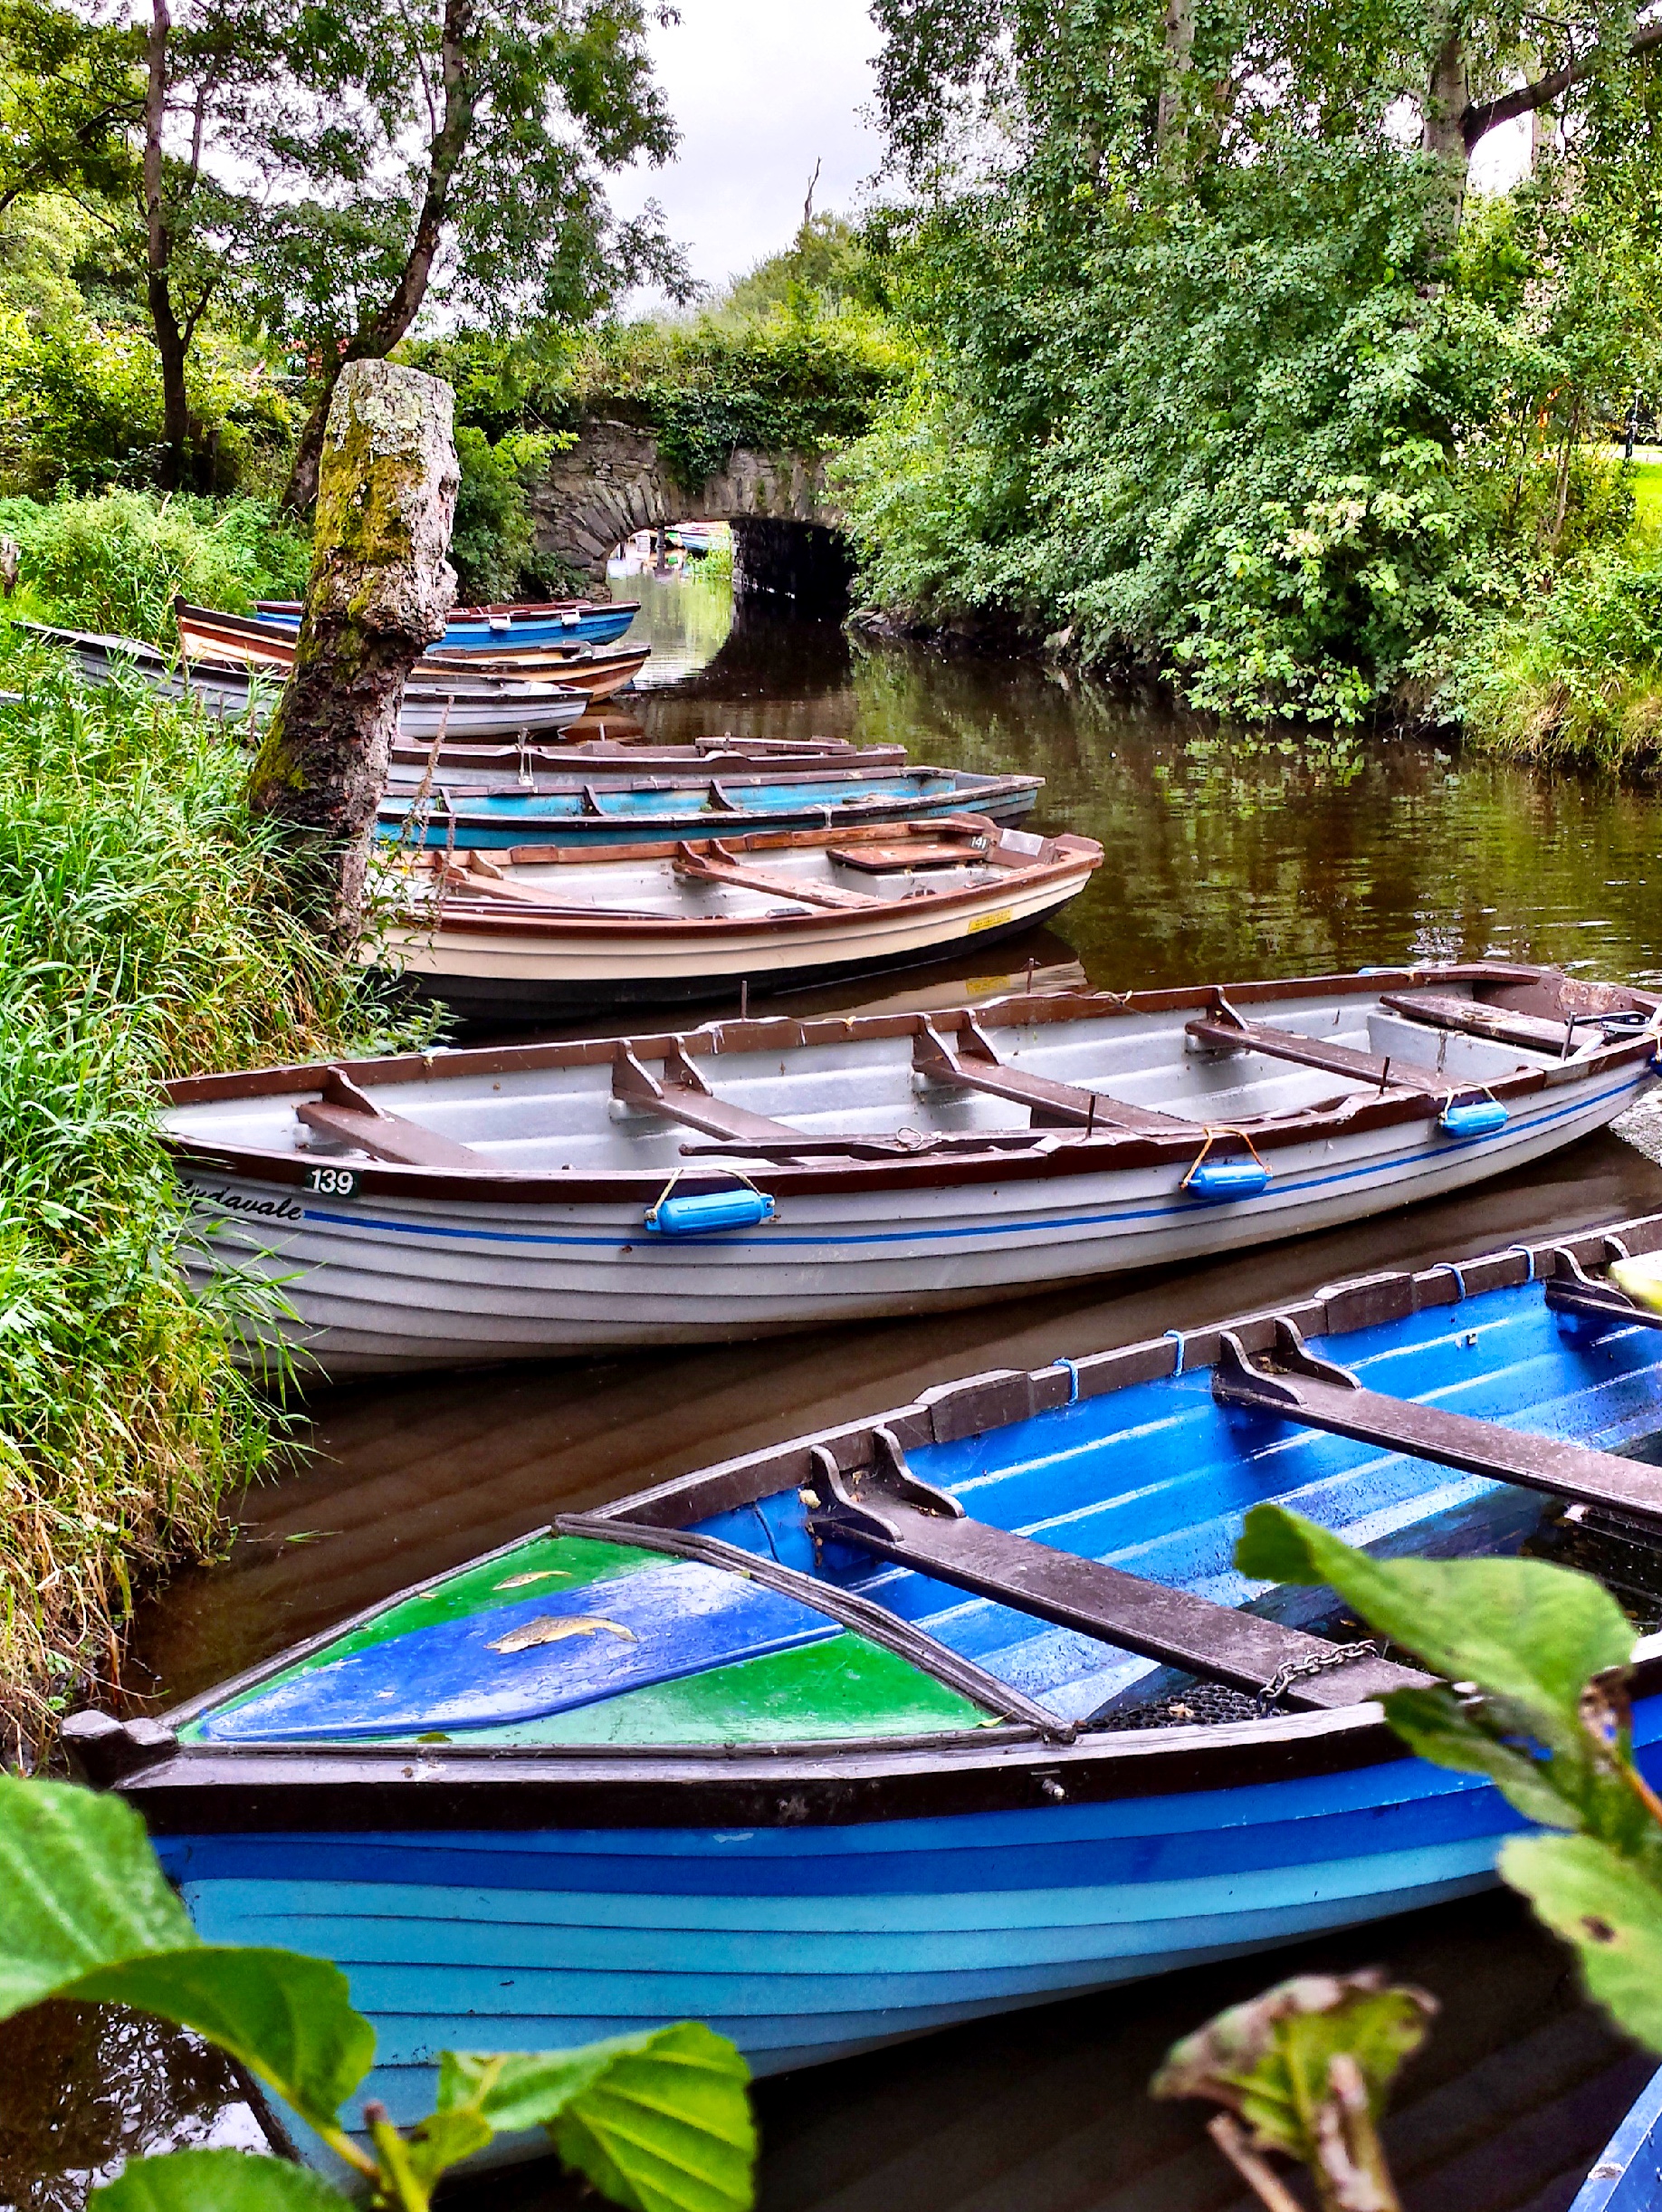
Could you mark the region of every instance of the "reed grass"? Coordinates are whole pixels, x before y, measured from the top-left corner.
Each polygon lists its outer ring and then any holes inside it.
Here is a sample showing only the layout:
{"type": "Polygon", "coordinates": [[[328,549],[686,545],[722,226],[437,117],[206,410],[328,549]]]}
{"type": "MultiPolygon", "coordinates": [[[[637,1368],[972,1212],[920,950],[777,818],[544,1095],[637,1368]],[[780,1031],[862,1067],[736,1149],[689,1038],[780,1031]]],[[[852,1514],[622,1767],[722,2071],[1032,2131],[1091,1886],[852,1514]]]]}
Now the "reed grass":
{"type": "Polygon", "coordinates": [[[26,1759],[72,1699],[118,1676],[120,1629],[138,1585],[177,1557],[206,1555],[222,1538],[226,1494],[266,1466],[283,1438],[282,1407],[240,1375],[228,1353],[235,1291],[220,1307],[188,1293],[174,1259],[186,1217],[155,1126],[155,1082],[170,1074],[375,1047],[389,1031],[368,984],[330,962],[286,911],[272,846],[244,804],[247,756],[189,706],[159,702],[139,686],[83,693],[65,666],[0,621],[0,686],[24,694],[0,709],[0,1746],[26,1759]]]}

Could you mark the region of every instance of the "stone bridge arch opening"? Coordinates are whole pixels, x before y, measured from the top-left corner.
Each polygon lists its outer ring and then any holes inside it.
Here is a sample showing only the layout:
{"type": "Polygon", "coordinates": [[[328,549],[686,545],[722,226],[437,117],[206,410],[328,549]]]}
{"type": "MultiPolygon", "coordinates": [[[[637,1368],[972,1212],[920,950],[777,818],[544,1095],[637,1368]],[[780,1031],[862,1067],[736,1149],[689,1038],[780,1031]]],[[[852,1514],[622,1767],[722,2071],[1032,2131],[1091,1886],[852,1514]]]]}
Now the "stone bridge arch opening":
{"type": "Polygon", "coordinates": [[[592,419],[583,425],[575,446],[551,457],[543,478],[530,493],[539,551],[557,555],[600,583],[614,549],[639,531],[688,521],[726,522],[733,531],[735,596],[783,598],[802,613],[840,616],[847,609],[854,564],[839,512],[826,492],[823,457],[734,449],[723,469],[691,488],[674,478],[651,429],[622,421],[592,419]]]}

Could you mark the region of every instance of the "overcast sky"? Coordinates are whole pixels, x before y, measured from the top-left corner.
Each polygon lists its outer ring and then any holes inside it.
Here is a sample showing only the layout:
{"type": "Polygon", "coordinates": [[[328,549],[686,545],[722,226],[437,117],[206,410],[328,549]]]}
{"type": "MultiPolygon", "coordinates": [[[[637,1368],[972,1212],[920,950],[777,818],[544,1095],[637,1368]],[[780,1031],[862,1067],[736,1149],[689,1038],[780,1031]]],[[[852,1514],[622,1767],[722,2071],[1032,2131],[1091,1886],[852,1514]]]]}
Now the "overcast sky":
{"type": "Polygon", "coordinates": [[[682,135],[679,159],[662,170],[643,169],[616,179],[608,190],[619,214],[635,214],[648,197],[664,205],[671,235],[686,245],[694,275],[715,286],[790,244],[817,160],[823,160],[816,209],[847,212],[878,162],[881,143],[862,113],[873,98],[870,62],[878,42],[864,0],[678,0],[680,24],[651,34],[659,75],[682,135]]]}

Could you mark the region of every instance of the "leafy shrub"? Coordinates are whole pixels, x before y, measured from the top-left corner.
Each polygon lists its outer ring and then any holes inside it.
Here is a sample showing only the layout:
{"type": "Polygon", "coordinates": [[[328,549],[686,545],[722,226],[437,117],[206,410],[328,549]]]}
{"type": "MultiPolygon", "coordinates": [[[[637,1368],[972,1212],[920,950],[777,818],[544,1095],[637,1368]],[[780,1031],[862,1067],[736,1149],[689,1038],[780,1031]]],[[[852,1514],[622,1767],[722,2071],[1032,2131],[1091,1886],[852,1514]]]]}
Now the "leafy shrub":
{"type": "Polygon", "coordinates": [[[465,604],[578,591],[583,585],[557,557],[538,552],[528,490],[553,452],[571,440],[559,433],[508,432],[492,444],[481,428],[461,424],[454,434],[461,474],[449,556],[458,576],[458,598],[465,604]]]}
{"type": "Polygon", "coordinates": [[[53,618],[71,626],[161,641],[171,635],[171,605],[175,595],[235,611],[245,610],[256,598],[292,596],[303,589],[309,560],[307,541],[266,502],[243,498],[218,505],[201,499],[114,490],[95,497],[61,499],[45,504],[20,499],[0,500],[0,528],[15,538],[23,550],[22,578],[33,585],[53,618]]]}
{"type": "Polygon", "coordinates": [[[869,429],[882,400],[903,374],[904,358],[888,327],[870,312],[850,310],[830,314],[791,306],[752,322],[619,326],[601,334],[581,351],[574,367],[573,405],[583,410],[625,415],[654,429],[666,462],[681,484],[692,490],[725,467],[735,447],[820,455],[836,450],[869,429]]]}
{"type": "Polygon", "coordinates": [[[168,1074],[338,1051],[379,1035],[375,1003],[353,972],[338,970],[289,916],[269,834],[252,824],[244,803],[245,758],[192,708],[158,702],[143,687],[84,695],[55,656],[23,645],[0,624],[0,685],[24,694],[0,716],[0,1717],[16,1746],[91,1659],[114,1651],[110,1624],[128,1606],[132,1577],[216,1541],[219,1499],[261,1464],[273,1445],[271,1422],[233,1366],[217,1309],[188,1294],[173,1261],[185,1212],[155,1126],[153,1083],[168,1074]]]}
{"type": "Polygon", "coordinates": [[[1654,766],[1662,757],[1662,550],[1590,551],[1569,564],[1543,600],[1477,627],[1469,638],[1447,690],[1448,702],[1477,740],[1516,757],[1608,767],[1654,766]]]}

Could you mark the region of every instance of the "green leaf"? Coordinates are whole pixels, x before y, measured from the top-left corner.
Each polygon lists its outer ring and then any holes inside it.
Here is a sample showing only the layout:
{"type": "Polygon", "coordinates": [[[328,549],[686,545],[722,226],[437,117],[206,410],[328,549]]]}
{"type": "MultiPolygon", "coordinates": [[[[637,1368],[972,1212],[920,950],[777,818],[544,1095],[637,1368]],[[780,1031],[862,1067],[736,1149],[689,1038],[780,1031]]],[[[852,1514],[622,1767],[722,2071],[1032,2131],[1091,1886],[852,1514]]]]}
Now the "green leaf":
{"type": "Polygon", "coordinates": [[[136,1958],[97,1969],[61,1987],[58,1995],[126,2005],[192,2027],[248,2066],[316,2127],[333,2127],[340,2106],[374,2064],[375,2036],[373,2025],[351,2006],[347,1978],[330,1962],[282,1949],[196,1945],[186,1949],[136,1958]]]}
{"type": "Polygon", "coordinates": [[[1527,1896],[1543,1920],[1576,1947],[1588,1989],[1630,2036],[1662,2055],[1662,1891],[1626,1859],[1598,1840],[1583,1835],[1513,1838],[1503,1847],[1498,1864],[1503,1879],[1527,1896]]]}
{"type": "Polygon", "coordinates": [[[176,1951],[197,1942],[182,1907],[165,1880],[139,1816],[123,1800],[69,1786],[0,1776],[0,2019],[43,2001],[91,1968],[145,1953],[176,1951]]]}
{"type": "Polygon", "coordinates": [[[282,2159],[234,2150],[192,2150],[131,2160],[119,2178],[93,2191],[89,2203],[100,2212],[346,2212],[347,2199],[304,2168],[282,2159]]]}
{"type": "Polygon", "coordinates": [[[1555,1786],[1552,1768],[1527,1752],[1500,1741],[1465,1709],[1456,1693],[1445,1687],[1392,1692],[1383,1703],[1388,1721],[1410,1749],[1429,1762],[1454,1770],[1484,1775],[1496,1784],[1512,1805],[1527,1818],[1551,1827],[1564,1828],[1579,1825],[1580,1807],[1555,1786]]]}
{"type": "Polygon", "coordinates": [[[1328,1585],[1374,1627],[1453,1681],[1473,1681],[1487,1691],[1574,1721],[1577,1701],[1592,1675],[1629,1663],[1636,1635],[1614,1598],[1590,1576],[1543,1562],[1515,1559],[1377,1561],[1313,1524],[1275,1505],[1262,1505],[1249,1512],[1236,1556],[1240,1572],[1260,1581],[1328,1585]]]}
{"type": "Polygon", "coordinates": [[[502,2131],[546,2126],[564,2163],[580,2171],[601,2193],[630,2212],[745,2212],[752,2203],[756,2136],[747,2092],[750,2069],[731,2044],[699,2024],[684,2024],[565,2052],[494,2057],[446,2053],[441,2063],[440,2111],[470,2105],[502,2131]]]}
{"type": "Polygon", "coordinates": [[[1349,2054],[1361,2070],[1375,2116],[1382,2111],[1392,2082],[1404,2059],[1420,2045],[1437,2009],[1436,2001],[1412,1986],[1390,1986],[1375,1968],[1347,1976],[1310,1975],[1293,1977],[1247,2003],[1228,2009],[1171,2050],[1151,2085],[1151,2094],[1165,2098],[1204,2096],[1235,2110],[1251,2126],[1258,2149],[1275,2149],[1307,2163],[1315,2156],[1315,2116],[1331,2099],[1330,2067],[1334,2055],[1349,2054]]]}

